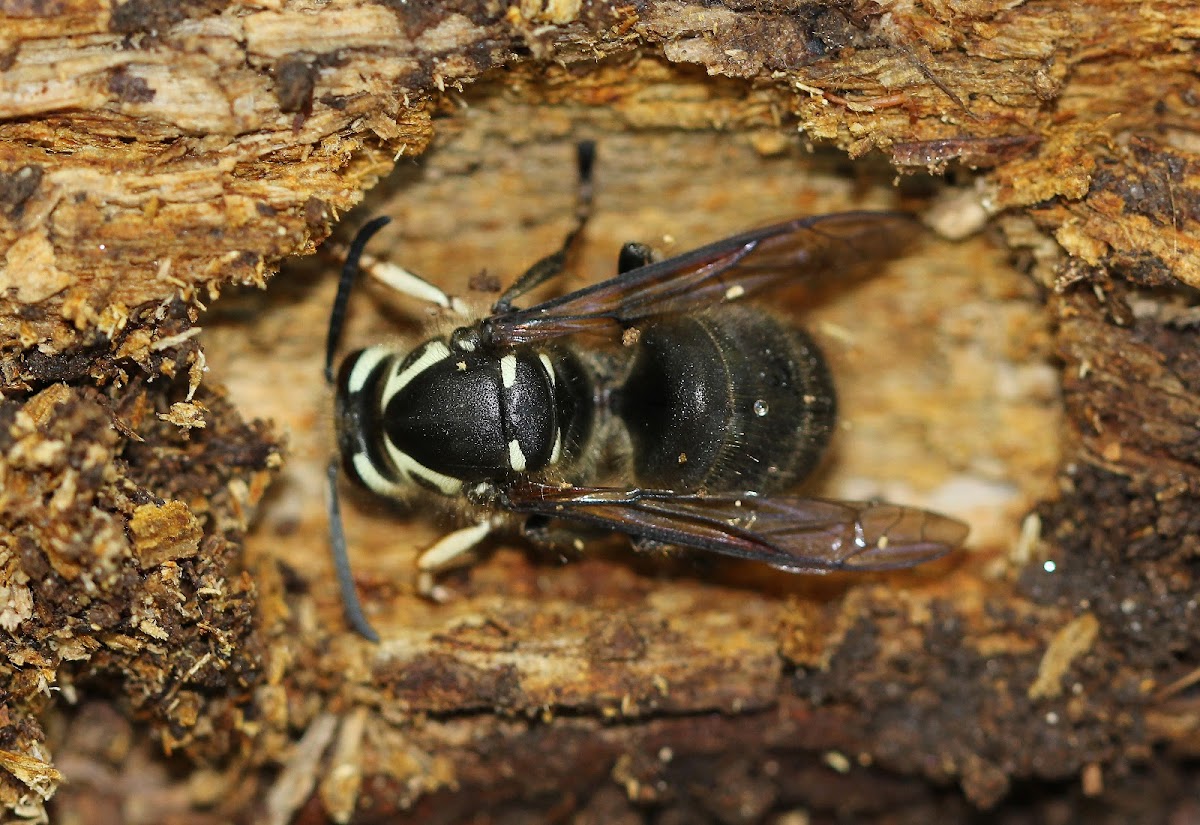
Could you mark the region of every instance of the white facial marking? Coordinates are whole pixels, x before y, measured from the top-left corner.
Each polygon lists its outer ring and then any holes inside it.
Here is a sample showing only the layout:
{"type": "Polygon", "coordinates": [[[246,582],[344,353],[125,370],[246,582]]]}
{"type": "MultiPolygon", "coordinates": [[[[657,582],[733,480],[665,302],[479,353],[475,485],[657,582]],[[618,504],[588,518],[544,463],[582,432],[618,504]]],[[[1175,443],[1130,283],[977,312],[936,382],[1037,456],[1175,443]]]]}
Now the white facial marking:
{"type": "Polygon", "coordinates": [[[539,353],[538,357],[542,364],[547,374],[552,388],[556,385],[556,378],[552,363],[549,357],[546,353],[539,353]]]}
{"type": "Polygon", "coordinates": [[[500,363],[502,382],[504,388],[507,389],[512,387],[516,379],[516,359],[514,355],[509,354],[502,357],[500,363]]]}
{"type": "Polygon", "coordinates": [[[384,477],[372,463],[365,453],[356,453],[351,460],[356,472],[367,488],[379,495],[387,497],[399,497],[403,492],[403,486],[395,483],[384,477]]]}
{"type": "Polygon", "coordinates": [[[550,464],[555,464],[560,460],[562,448],[561,429],[556,429],[555,436],[555,440],[550,459],[550,464]]]}
{"type": "Polygon", "coordinates": [[[523,472],[526,468],[526,458],[523,453],[517,440],[514,439],[508,442],[509,459],[512,470],[516,472],[523,472]]]}
{"type": "Polygon", "coordinates": [[[739,284],[735,284],[728,288],[725,293],[725,299],[731,301],[741,297],[745,294],[745,290],[743,286],[739,284]]]}
{"type": "Polygon", "coordinates": [[[438,340],[434,340],[427,343],[423,352],[414,362],[401,371],[392,375],[388,379],[381,397],[381,409],[386,407],[392,398],[400,391],[416,376],[434,364],[450,356],[449,348],[442,342],[438,340]]]}
{"type": "Polygon", "coordinates": [[[390,459],[400,473],[406,473],[413,478],[420,478],[433,486],[445,495],[450,496],[456,495],[462,489],[462,481],[435,471],[420,463],[394,445],[390,438],[384,437],[384,444],[390,459]]]}
{"type": "Polygon", "coordinates": [[[393,354],[393,350],[380,346],[375,346],[367,349],[362,352],[355,362],[347,379],[347,390],[351,393],[361,392],[370,374],[381,361],[393,354]]]}

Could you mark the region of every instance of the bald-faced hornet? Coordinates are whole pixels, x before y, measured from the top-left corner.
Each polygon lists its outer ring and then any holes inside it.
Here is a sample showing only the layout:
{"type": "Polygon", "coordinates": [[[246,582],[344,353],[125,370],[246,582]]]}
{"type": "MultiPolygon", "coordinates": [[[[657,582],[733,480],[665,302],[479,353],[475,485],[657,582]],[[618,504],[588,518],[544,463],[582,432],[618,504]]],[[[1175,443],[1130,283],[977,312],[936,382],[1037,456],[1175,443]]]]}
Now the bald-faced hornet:
{"type": "MultiPolygon", "coordinates": [[[[807,335],[762,311],[737,305],[738,300],[779,284],[837,276],[891,258],[918,229],[912,218],[901,213],[855,212],[799,219],[743,233],[660,262],[637,243],[622,248],[616,277],[523,310],[513,300],[564,271],[566,254],[590,215],[593,145],[580,144],[580,206],[575,225],[559,249],[531,266],[478,321],[468,322],[461,302],[399,267],[363,261],[376,277],[403,293],[434,303],[464,320],[450,334],[434,336],[409,352],[382,344],[356,351],[344,359],[336,378],[336,418],[341,464],[351,478],[379,496],[406,501],[425,496],[460,508],[466,522],[419,557],[418,588],[435,599],[442,594],[434,579],[497,528],[519,525],[534,541],[590,530],[619,531],[631,536],[637,549],[677,546],[758,561],[787,572],[899,569],[938,557],[962,543],[967,526],[937,513],[880,502],[833,501],[785,493],[814,470],[834,429],[836,404],[832,379],[821,352],[807,335]]],[[[331,536],[348,619],[364,637],[377,638],[359,607],[346,556],[336,488],[339,460],[328,469],[331,536]]],[[[359,232],[347,255],[330,323],[325,374],[333,381],[332,365],[349,295],[368,239],[388,221],[374,219],[359,232]]]]}

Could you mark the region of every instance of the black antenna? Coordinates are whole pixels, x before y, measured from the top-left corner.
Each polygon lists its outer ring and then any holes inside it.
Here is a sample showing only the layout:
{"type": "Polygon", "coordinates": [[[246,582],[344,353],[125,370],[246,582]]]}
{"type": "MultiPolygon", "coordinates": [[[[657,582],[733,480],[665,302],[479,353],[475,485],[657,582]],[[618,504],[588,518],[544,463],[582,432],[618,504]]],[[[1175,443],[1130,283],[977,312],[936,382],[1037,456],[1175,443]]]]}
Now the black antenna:
{"type": "MultiPolygon", "coordinates": [[[[349,561],[337,487],[339,471],[338,460],[335,456],[327,466],[327,514],[329,526],[330,544],[345,615],[348,622],[360,635],[372,642],[379,642],[379,636],[366,618],[358,597],[349,561]]],[[[382,216],[367,223],[358,232],[352,242],[341,272],[337,291],[331,313],[326,346],[325,375],[327,383],[334,383],[333,363],[344,323],[349,297],[359,271],[359,261],[366,245],[373,235],[390,222],[390,217],[382,216]]]]}
{"type": "Polygon", "coordinates": [[[358,596],[348,556],[347,548],[341,516],[337,486],[339,472],[338,461],[335,457],[330,462],[327,469],[328,491],[327,501],[331,548],[345,616],[349,624],[362,636],[369,641],[378,643],[380,638],[366,617],[358,596]]]}
{"type": "Polygon", "coordinates": [[[331,312],[326,346],[325,377],[328,383],[333,383],[333,362],[343,327],[350,293],[359,272],[359,261],[366,245],[373,235],[389,223],[392,218],[385,216],[381,216],[367,223],[358,231],[351,244],[339,278],[338,288],[331,312]]]}

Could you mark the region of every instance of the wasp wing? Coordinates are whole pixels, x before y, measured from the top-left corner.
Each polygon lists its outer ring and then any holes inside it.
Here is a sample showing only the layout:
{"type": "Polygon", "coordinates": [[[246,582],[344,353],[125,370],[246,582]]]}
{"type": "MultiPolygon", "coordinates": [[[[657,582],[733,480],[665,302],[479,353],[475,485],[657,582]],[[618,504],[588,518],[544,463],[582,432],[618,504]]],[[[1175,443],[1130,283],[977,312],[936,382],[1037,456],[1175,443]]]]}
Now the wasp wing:
{"type": "Polygon", "coordinates": [[[691,311],[738,299],[785,281],[796,282],[818,276],[841,275],[893,257],[919,233],[920,223],[905,213],[860,211],[808,217],[745,232],[672,258],[633,269],[617,277],[525,309],[500,311],[484,321],[485,337],[495,345],[511,346],[588,331],[614,333],[650,317],[691,311]]]}
{"type": "Polygon", "coordinates": [[[940,557],[960,545],[969,531],[964,523],[930,511],[879,502],[840,501],[792,496],[760,496],[752,494],[685,495],[666,490],[564,487],[522,481],[507,492],[503,504],[514,511],[602,526],[642,539],[758,561],[789,572],[820,573],[836,570],[882,570],[908,567],[940,557]]]}

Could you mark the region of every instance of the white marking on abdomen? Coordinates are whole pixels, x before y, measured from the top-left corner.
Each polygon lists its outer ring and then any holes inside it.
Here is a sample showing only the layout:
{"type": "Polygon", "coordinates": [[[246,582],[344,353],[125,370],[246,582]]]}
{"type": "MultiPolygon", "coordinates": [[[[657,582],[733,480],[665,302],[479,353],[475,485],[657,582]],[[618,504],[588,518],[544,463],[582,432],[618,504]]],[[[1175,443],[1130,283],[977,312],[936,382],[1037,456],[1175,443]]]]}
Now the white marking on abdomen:
{"type": "Polygon", "coordinates": [[[525,471],[527,465],[525,457],[517,440],[513,439],[508,442],[509,458],[511,469],[516,472],[521,472],[525,471]]]}
{"type": "Polygon", "coordinates": [[[436,339],[427,343],[423,352],[414,362],[399,372],[392,375],[388,379],[381,397],[381,410],[386,408],[391,399],[400,391],[416,376],[434,364],[450,356],[449,348],[441,341],[436,339]]]}
{"type": "Polygon", "coordinates": [[[509,354],[502,357],[500,361],[502,384],[505,389],[511,388],[515,382],[516,378],[516,359],[514,355],[509,354]]]}

